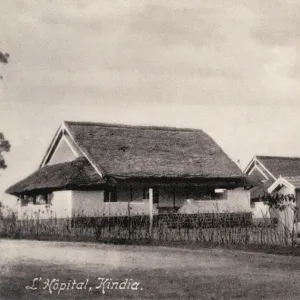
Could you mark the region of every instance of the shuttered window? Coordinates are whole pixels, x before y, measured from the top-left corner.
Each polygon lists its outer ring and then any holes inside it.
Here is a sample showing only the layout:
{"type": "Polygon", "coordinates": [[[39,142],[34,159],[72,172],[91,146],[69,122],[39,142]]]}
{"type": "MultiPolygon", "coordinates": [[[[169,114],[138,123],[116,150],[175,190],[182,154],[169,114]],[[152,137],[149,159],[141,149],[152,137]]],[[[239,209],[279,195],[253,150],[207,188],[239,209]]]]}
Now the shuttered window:
{"type": "MultiPolygon", "coordinates": [[[[154,204],[158,204],[159,202],[159,189],[156,187],[154,187],[153,190],[153,202],[154,204]]],[[[149,188],[144,188],[143,191],[143,199],[149,199],[149,188]]]]}
{"type": "Polygon", "coordinates": [[[117,189],[115,188],[111,188],[109,189],[105,189],[104,192],[104,202],[117,202],[117,189]]]}

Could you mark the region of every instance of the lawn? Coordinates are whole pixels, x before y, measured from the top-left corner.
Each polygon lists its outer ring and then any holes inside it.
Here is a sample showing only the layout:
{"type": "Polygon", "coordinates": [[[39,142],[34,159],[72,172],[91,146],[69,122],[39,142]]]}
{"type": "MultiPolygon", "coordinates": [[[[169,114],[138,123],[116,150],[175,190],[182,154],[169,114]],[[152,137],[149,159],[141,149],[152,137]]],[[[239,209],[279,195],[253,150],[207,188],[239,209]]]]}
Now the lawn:
{"type": "Polygon", "coordinates": [[[112,245],[85,243],[51,242],[16,240],[0,240],[0,299],[205,299],[209,300],[226,299],[300,299],[300,257],[287,256],[216,249],[205,249],[201,250],[148,246],[112,245]],[[98,278],[104,278],[102,284],[98,278]]]}

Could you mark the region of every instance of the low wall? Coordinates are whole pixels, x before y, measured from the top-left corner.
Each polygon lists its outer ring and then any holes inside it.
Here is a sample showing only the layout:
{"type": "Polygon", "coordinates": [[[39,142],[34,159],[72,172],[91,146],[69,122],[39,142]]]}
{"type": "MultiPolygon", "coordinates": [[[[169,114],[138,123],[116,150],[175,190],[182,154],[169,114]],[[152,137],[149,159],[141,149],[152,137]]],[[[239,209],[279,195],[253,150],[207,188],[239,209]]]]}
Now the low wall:
{"type": "Polygon", "coordinates": [[[93,216],[99,216],[103,215],[104,207],[105,206],[104,199],[104,193],[101,189],[96,191],[71,191],[72,205],[72,215],[74,216],[78,215],[93,216]]]}
{"type": "MultiPolygon", "coordinates": [[[[150,209],[148,200],[144,200],[129,202],[122,201],[114,202],[104,202],[104,195],[103,191],[72,191],[72,216],[78,216],[76,215],[93,217],[100,216],[126,216],[130,214],[133,215],[149,215],[149,209],[150,209]]],[[[153,215],[158,213],[157,209],[153,206],[153,215]]]]}
{"type": "MultiPolygon", "coordinates": [[[[105,203],[103,212],[102,216],[103,215],[109,216],[107,215],[116,216],[120,216],[137,215],[148,215],[150,214],[150,210],[149,201],[145,200],[146,201],[134,202],[119,202],[105,203]]],[[[158,210],[153,205],[153,215],[154,215],[158,214],[158,210]]]]}
{"type": "Polygon", "coordinates": [[[237,189],[233,190],[227,190],[227,200],[197,200],[187,199],[183,205],[178,212],[181,213],[193,214],[196,213],[207,213],[218,212],[222,213],[229,212],[251,212],[250,201],[250,192],[243,189],[237,189]]]}
{"type": "MultiPolygon", "coordinates": [[[[20,219],[36,217],[43,219],[54,217],[59,218],[69,218],[73,216],[88,216],[92,217],[101,216],[117,216],[138,215],[149,215],[150,211],[149,200],[136,199],[136,201],[128,202],[121,198],[119,202],[104,202],[104,193],[101,189],[97,191],[62,191],[54,192],[52,200],[50,205],[43,204],[39,205],[29,204],[21,208],[18,214],[20,219]]],[[[188,200],[182,201],[181,206],[178,212],[191,214],[192,213],[227,212],[250,212],[250,192],[242,189],[227,190],[227,200],[188,200]]],[[[159,214],[155,204],[153,206],[153,215],[159,214]]],[[[170,199],[171,206],[173,206],[173,199],[170,199]]],[[[165,203],[159,203],[160,206],[165,203]]],[[[163,199],[166,199],[165,194],[163,199]]]]}
{"type": "Polygon", "coordinates": [[[53,196],[51,201],[51,205],[43,204],[29,204],[25,206],[20,206],[17,212],[18,218],[22,220],[23,219],[40,218],[38,219],[61,218],[70,218],[72,215],[72,209],[71,211],[72,203],[72,196],[71,191],[60,191],[58,192],[53,192],[53,196]]]}
{"type": "Polygon", "coordinates": [[[266,218],[270,218],[269,206],[263,202],[254,202],[252,207],[251,209],[253,214],[253,218],[257,219],[266,218]]]}

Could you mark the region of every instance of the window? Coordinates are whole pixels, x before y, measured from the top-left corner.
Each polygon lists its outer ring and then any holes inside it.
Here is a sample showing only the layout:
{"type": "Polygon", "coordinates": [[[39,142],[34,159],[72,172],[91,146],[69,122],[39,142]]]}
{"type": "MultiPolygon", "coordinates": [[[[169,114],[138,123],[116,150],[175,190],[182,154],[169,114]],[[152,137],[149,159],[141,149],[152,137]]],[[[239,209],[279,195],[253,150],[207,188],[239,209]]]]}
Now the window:
{"type": "Polygon", "coordinates": [[[206,191],[208,192],[204,195],[202,200],[226,200],[228,196],[227,194],[227,190],[225,189],[213,189],[208,191],[206,191]]]}
{"type": "Polygon", "coordinates": [[[227,199],[227,190],[225,189],[217,189],[206,187],[207,188],[194,187],[192,186],[188,187],[188,186],[184,188],[184,194],[186,199],[192,199],[196,201],[199,200],[223,200],[227,199]]]}
{"type": "Polygon", "coordinates": [[[148,188],[144,188],[143,191],[143,199],[149,199],[149,189],[148,188]]]}
{"type": "Polygon", "coordinates": [[[153,188],[153,202],[154,204],[158,204],[159,202],[159,189],[157,188],[153,188]]]}
{"type": "Polygon", "coordinates": [[[34,204],[40,204],[38,205],[43,204],[47,204],[48,202],[48,198],[46,193],[45,195],[41,195],[35,196],[33,203],[34,204]]]}
{"type": "Polygon", "coordinates": [[[111,188],[109,189],[105,189],[104,192],[104,202],[117,202],[117,189],[115,188],[111,188]]]}
{"type": "MultiPolygon", "coordinates": [[[[153,190],[153,202],[154,204],[158,204],[159,202],[159,189],[156,187],[152,188],[153,190]]],[[[149,188],[144,188],[143,191],[143,199],[149,199],[149,188]]]]}
{"type": "Polygon", "coordinates": [[[228,197],[227,190],[225,189],[215,189],[213,193],[213,199],[218,200],[226,200],[228,197]]]}
{"type": "Polygon", "coordinates": [[[24,195],[19,198],[21,202],[21,206],[27,206],[28,204],[37,205],[51,205],[51,201],[53,197],[53,194],[51,193],[46,193],[48,194],[30,195],[24,195]]]}
{"type": "Polygon", "coordinates": [[[186,186],[184,189],[184,194],[186,199],[192,199],[196,200],[198,199],[202,199],[205,194],[205,190],[202,188],[190,186],[186,186]]]}
{"type": "Polygon", "coordinates": [[[23,206],[27,206],[29,203],[29,197],[27,195],[23,195],[25,196],[21,196],[19,199],[22,207],[23,206]]]}
{"type": "Polygon", "coordinates": [[[189,187],[185,187],[184,190],[185,199],[189,199],[191,192],[189,187]]]}

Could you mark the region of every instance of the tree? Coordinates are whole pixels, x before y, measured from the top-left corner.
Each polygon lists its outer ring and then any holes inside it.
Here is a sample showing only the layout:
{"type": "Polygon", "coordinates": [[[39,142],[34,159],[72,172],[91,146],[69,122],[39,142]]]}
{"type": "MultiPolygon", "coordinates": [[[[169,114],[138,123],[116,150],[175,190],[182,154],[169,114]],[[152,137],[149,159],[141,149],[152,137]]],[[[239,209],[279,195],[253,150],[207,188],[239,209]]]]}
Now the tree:
{"type": "Polygon", "coordinates": [[[262,201],[270,207],[270,208],[277,209],[280,211],[282,211],[286,209],[287,207],[291,206],[295,207],[296,200],[295,195],[291,194],[283,195],[285,194],[277,193],[268,194],[270,193],[264,193],[262,197],[261,196],[262,201]]]}
{"type": "MultiPolygon", "coordinates": [[[[0,50],[0,63],[5,64],[7,64],[9,60],[10,55],[8,53],[4,52],[1,52],[0,50]]],[[[0,74],[0,79],[4,79],[3,78],[0,74]]]]}
{"type": "Polygon", "coordinates": [[[5,169],[7,166],[5,162],[5,160],[2,154],[3,152],[7,152],[9,151],[11,146],[8,140],[5,139],[3,133],[0,132],[0,169],[5,169]]]}
{"type": "MultiPolygon", "coordinates": [[[[5,139],[3,133],[0,132],[0,169],[5,169],[7,166],[5,162],[5,160],[2,153],[4,152],[8,152],[9,151],[11,146],[8,140],[5,139]]],[[[8,53],[4,53],[0,51],[0,63],[5,64],[7,64],[8,63],[9,55],[8,53]]],[[[0,79],[4,78],[1,75],[0,74],[0,79]]]]}

